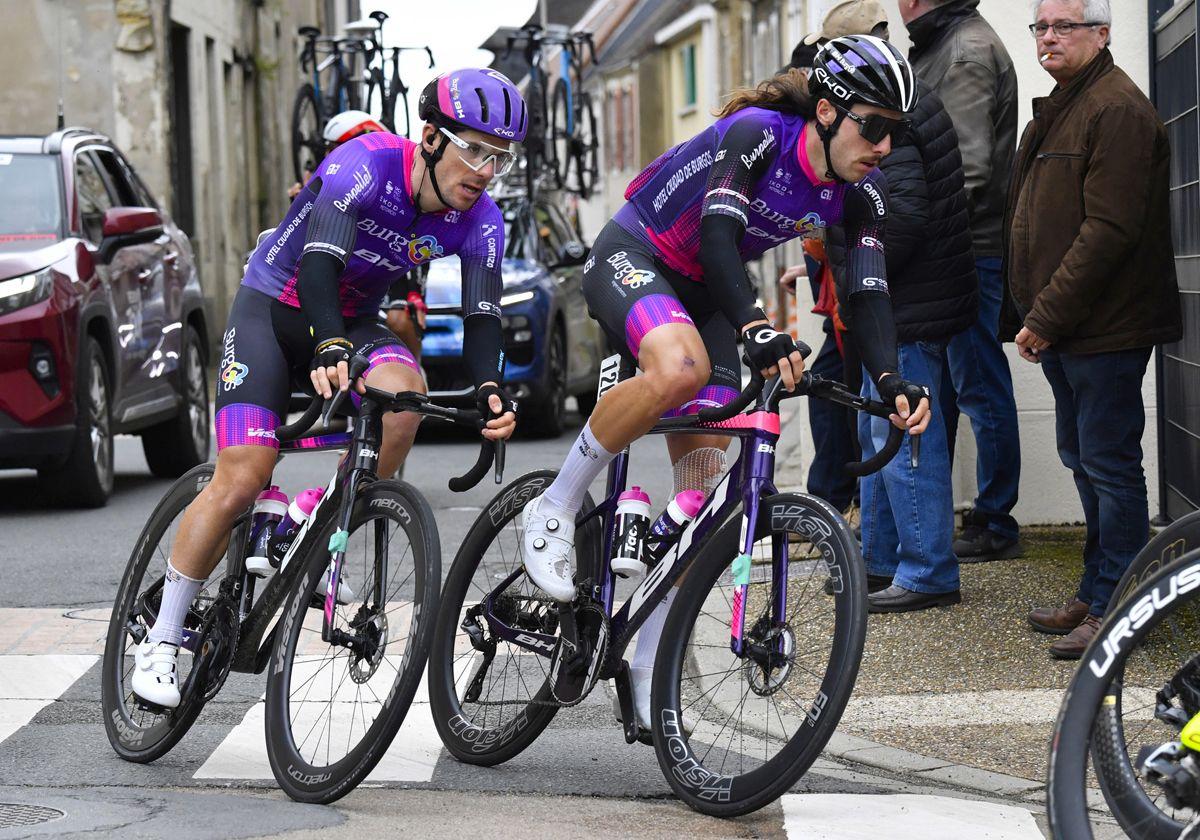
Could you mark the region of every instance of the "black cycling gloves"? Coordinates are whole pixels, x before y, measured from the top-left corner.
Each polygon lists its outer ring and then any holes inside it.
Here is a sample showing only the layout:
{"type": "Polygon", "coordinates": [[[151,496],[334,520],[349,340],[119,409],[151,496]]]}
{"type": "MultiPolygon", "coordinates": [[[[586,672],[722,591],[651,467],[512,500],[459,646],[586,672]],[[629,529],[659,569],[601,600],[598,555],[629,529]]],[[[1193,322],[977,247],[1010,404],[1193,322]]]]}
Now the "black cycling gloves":
{"type": "Polygon", "coordinates": [[[506,392],[497,385],[488,383],[481,386],[476,390],[475,398],[477,408],[481,416],[486,420],[501,416],[506,412],[512,411],[515,416],[517,412],[517,404],[506,392]],[[493,412],[489,404],[490,398],[493,394],[500,398],[502,407],[499,413],[493,412]]]}
{"type": "Polygon", "coordinates": [[[882,400],[889,405],[894,405],[897,397],[903,395],[907,398],[910,413],[916,410],[922,399],[930,400],[930,393],[927,387],[905,380],[897,373],[887,373],[877,382],[877,389],[882,400]]]}
{"type": "Polygon", "coordinates": [[[312,369],[334,367],[339,363],[344,361],[348,363],[354,350],[353,344],[347,339],[343,337],[334,337],[321,342],[315,347],[312,369]]]}
{"type": "Polygon", "coordinates": [[[793,352],[800,351],[790,334],[777,332],[770,324],[758,324],[745,330],[742,336],[745,352],[755,370],[764,371],[778,364],[779,360],[788,356],[793,352]]]}

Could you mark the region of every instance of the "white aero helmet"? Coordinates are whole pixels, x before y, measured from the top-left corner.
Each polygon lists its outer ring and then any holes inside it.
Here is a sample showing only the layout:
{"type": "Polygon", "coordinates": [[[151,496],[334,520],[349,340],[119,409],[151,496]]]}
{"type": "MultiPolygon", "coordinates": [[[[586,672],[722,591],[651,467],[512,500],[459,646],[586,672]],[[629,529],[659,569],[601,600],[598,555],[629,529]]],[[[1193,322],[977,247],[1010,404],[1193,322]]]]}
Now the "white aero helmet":
{"type": "Polygon", "coordinates": [[[373,132],[386,132],[387,128],[366,112],[359,110],[348,110],[332,116],[324,128],[323,137],[326,143],[332,145],[345,142],[361,134],[373,132]]]}

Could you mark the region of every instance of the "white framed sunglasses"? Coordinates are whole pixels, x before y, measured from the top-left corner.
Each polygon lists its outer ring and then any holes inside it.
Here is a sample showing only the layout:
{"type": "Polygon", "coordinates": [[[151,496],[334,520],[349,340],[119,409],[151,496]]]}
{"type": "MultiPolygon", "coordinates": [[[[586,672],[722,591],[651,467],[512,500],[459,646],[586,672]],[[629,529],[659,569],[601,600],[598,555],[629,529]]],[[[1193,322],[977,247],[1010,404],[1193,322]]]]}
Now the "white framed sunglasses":
{"type": "Polygon", "coordinates": [[[440,131],[460,149],[460,156],[469,168],[477,172],[486,167],[489,161],[494,161],[495,166],[494,171],[496,175],[503,175],[510,171],[516,162],[516,154],[510,150],[500,148],[484,142],[470,142],[462,139],[445,127],[440,127],[440,131]]]}

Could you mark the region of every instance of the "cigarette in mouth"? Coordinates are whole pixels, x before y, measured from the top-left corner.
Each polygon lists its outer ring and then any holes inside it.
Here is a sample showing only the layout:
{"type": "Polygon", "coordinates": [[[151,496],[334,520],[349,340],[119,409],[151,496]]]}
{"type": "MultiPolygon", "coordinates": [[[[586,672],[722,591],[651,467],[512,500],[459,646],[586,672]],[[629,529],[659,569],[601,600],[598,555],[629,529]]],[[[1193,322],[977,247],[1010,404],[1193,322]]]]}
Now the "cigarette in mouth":
{"type": "Polygon", "coordinates": [[[1044,53],[1040,58],[1040,62],[1044,63],[1046,61],[1051,57],[1051,53],[1044,53]]]}

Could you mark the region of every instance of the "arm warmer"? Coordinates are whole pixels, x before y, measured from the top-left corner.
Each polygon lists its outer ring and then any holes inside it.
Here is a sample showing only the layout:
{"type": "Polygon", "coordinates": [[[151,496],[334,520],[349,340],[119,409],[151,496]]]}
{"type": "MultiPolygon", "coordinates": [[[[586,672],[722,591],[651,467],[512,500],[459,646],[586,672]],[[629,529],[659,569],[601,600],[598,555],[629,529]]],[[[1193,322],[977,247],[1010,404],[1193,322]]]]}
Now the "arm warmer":
{"type": "Polygon", "coordinates": [[[871,375],[873,382],[877,382],[881,375],[888,372],[899,373],[896,333],[890,296],[884,292],[860,291],[850,296],[848,301],[853,328],[850,333],[854,340],[864,365],[871,375]]]}
{"type": "Polygon", "coordinates": [[[298,272],[296,290],[302,312],[309,324],[317,345],[330,338],[345,337],[346,330],[341,311],[338,280],[344,266],[342,261],[331,253],[314,250],[303,254],[298,272]]]}
{"type": "Polygon", "coordinates": [[[738,250],[738,244],[745,230],[745,224],[729,215],[705,215],[701,222],[699,260],[710,295],[713,301],[740,334],[745,325],[762,317],[749,284],[745,267],[738,250]]]}
{"type": "Polygon", "coordinates": [[[467,317],[464,321],[463,356],[476,388],[487,382],[501,383],[503,378],[504,355],[503,350],[503,335],[500,318],[490,314],[475,314],[467,317]]]}

